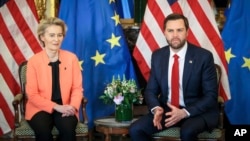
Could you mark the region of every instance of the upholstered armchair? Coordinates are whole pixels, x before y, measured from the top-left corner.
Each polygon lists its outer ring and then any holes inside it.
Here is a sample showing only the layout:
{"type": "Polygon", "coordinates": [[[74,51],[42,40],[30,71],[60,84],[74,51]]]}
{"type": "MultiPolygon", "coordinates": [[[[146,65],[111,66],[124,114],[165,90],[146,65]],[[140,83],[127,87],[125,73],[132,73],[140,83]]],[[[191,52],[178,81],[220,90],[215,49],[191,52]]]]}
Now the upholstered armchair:
{"type": "MultiPolygon", "coordinates": [[[[25,106],[27,99],[26,93],[25,90],[26,77],[27,61],[24,61],[19,67],[18,74],[19,72],[19,77],[21,88],[21,93],[16,95],[12,103],[14,110],[15,126],[13,132],[14,140],[17,141],[29,138],[35,138],[34,133],[34,132],[30,127],[27,122],[24,118],[25,110],[25,106]]],[[[79,121],[76,128],[76,132],[77,140],[89,140],[90,136],[91,137],[89,132],[88,129],[87,123],[88,121],[85,109],[87,102],[87,100],[83,98],[82,101],[81,107],[82,111],[79,113],[83,115],[80,115],[80,117],[83,117],[84,121],[85,122],[81,122],[79,121]]],[[[55,139],[59,132],[58,131],[54,126],[52,133],[55,139]]]]}
{"type": "MultiPolygon", "coordinates": [[[[210,132],[203,132],[198,135],[198,140],[201,141],[224,141],[225,139],[225,130],[223,125],[224,121],[223,122],[224,116],[224,102],[222,98],[220,97],[218,97],[218,105],[220,109],[220,116],[219,123],[218,127],[213,130],[210,132]]],[[[153,134],[152,138],[154,138],[151,140],[158,141],[180,141],[180,128],[178,127],[172,127],[170,128],[169,128],[160,132],[153,134]]],[[[146,105],[137,105],[139,106],[134,106],[134,115],[137,117],[139,117],[148,113],[149,111],[146,105]]],[[[215,64],[216,69],[217,71],[218,85],[219,85],[221,74],[221,69],[219,65],[215,64]]],[[[190,128],[192,128],[191,126],[190,128]]]]}
{"type": "MultiPolygon", "coordinates": [[[[224,141],[225,139],[225,130],[223,125],[224,121],[223,122],[224,114],[224,102],[220,96],[218,98],[218,105],[220,109],[220,116],[219,123],[218,127],[214,129],[210,132],[203,132],[198,135],[198,140],[201,141],[224,141]]],[[[179,127],[174,127],[167,129],[160,132],[156,133],[153,135],[153,139],[156,141],[161,140],[173,141],[180,140],[180,131],[179,127]]],[[[220,81],[221,75],[221,69],[219,65],[215,64],[216,70],[217,72],[218,86],[220,81]]]]}

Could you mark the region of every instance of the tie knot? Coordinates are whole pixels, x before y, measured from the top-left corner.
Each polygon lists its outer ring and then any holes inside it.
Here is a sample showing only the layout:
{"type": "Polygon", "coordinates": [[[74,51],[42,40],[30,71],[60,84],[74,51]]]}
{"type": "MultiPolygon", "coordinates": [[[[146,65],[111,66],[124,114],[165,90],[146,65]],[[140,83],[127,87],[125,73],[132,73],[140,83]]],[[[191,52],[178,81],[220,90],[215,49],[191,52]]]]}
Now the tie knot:
{"type": "Polygon", "coordinates": [[[175,58],[173,59],[178,59],[180,57],[176,54],[175,53],[173,57],[175,58]]]}

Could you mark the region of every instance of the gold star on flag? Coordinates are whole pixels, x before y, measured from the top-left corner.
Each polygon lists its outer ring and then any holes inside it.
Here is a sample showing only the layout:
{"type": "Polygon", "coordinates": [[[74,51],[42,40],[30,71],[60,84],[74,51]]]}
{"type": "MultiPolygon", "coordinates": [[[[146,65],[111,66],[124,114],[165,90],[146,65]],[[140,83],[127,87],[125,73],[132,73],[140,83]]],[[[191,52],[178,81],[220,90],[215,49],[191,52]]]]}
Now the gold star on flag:
{"type": "Polygon", "coordinates": [[[120,20],[119,16],[115,11],[115,16],[111,17],[115,22],[116,27],[119,23],[120,25],[120,20]]]}
{"type": "Polygon", "coordinates": [[[90,58],[94,60],[95,60],[95,66],[96,66],[100,63],[105,64],[105,63],[103,59],[106,54],[101,54],[97,51],[96,50],[96,55],[90,58]]]}
{"type": "Polygon", "coordinates": [[[120,46],[119,40],[121,37],[122,36],[118,36],[116,37],[112,32],[112,37],[109,39],[105,41],[109,42],[111,45],[111,50],[116,44],[116,46],[120,46]]]}
{"type": "Polygon", "coordinates": [[[84,61],[82,60],[83,61],[79,61],[79,63],[81,71],[83,70],[82,65],[84,61]]]}
{"type": "Polygon", "coordinates": [[[226,52],[225,50],[225,54],[228,65],[229,64],[231,59],[232,58],[237,57],[231,53],[231,48],[229,48],[226,52]]]}
{"type": "Polygon", "coordinates": [[[250,69],[250,58],[247,58],[243,57],[244,62],[246,62],[241,66],[244,67],[248,67],[249,71],[250,69]]]}

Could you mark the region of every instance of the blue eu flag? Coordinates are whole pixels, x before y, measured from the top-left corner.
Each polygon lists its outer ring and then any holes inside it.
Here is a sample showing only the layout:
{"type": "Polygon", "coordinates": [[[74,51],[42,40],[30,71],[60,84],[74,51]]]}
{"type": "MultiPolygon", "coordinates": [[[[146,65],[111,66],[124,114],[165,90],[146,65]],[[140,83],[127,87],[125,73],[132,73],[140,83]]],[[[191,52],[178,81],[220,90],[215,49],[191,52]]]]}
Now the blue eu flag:
{"type": "Polygon", "coordinates": [[[227,19],[222,32],[222,38],[224,42],[227,62],[228,62],[228,70],[229,82],[231,94],[231,99],[225,103],[225,111],[228,118],[231,124],[236,124],[240,125],[245,124],[250,124],[250,114],[249,110],[250,104],[250,62],[250,20],[249,12],[250,0],[231,0],[231,6],[228,10],[226,19],[227,19]]]}
{"type": "Polygon", "coordinates": [[[59,17],[64,20],[68,27],[67,33],[63,43],[62,48],[74,52],[78,57],[81,63],[83,75],[83,80],[84,96],[88,99],[87,108],[87,113],[89,121],[89,127],[92,128],[94,119],[100,117],[107,116],[114,113],[114,105],[105,105],[99,97],[103,94],[106,85],[111,82],[113,75],[117,76],[118,75],[123,76],[124,73],[127,79],[131,78],[136,79],[131,57],[127,45],[119,19],[120,19],[116,9],[116,5],[114,0],[61,0],[59,13],[59,17]]]}

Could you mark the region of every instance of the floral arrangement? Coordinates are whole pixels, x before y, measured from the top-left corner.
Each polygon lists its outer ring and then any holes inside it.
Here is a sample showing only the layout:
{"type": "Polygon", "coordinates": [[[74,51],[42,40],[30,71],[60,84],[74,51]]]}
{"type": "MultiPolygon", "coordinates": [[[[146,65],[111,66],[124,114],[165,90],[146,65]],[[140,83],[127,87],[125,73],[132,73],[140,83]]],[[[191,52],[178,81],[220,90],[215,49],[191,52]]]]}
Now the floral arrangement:
{"type": "Polygon", "coordinates": [[[100,96],[100,100],[101,98],[105,104],[110,104],[114,103],[117,105],[124,104],[135,103],[142,104],[143,98],[141,94],[141,90],[138,90],[136,83],[134,79],[126,80],[125,76],[124,74],[122,81],[119,75],[117,79],[113,76],[112,82],[108,84],[107,85],[104,91],[104,94],[100,96]]]}

